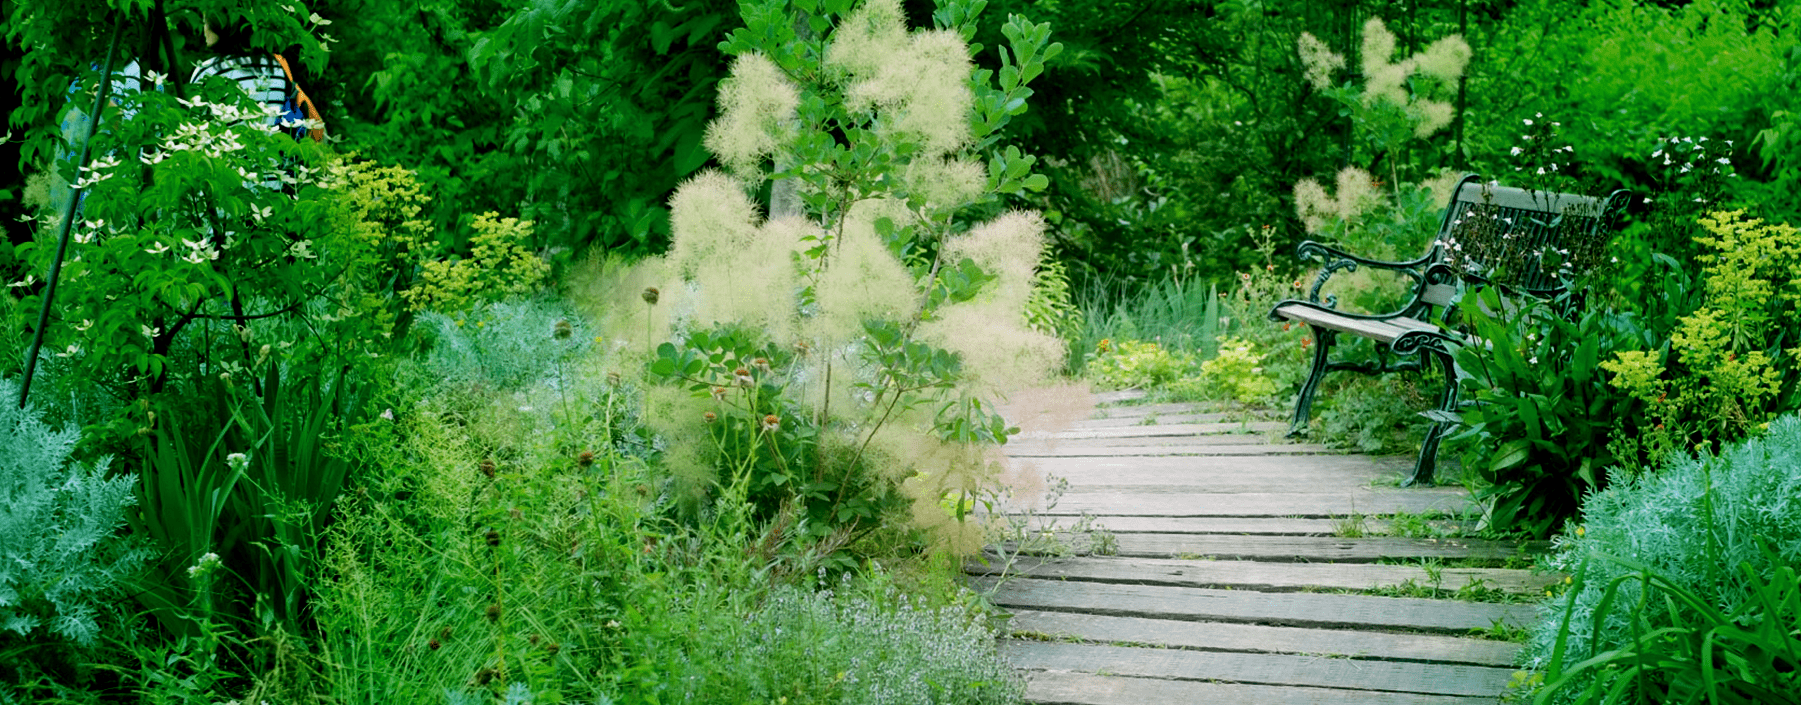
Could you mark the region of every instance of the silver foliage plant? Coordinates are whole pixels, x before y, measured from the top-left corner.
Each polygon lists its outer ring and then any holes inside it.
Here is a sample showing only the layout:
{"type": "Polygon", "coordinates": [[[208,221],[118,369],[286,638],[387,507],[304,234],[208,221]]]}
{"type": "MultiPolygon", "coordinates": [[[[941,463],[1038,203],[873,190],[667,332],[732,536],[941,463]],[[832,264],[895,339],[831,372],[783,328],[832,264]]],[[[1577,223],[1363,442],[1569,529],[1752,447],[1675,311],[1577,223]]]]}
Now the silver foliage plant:
{"type": "MultiPolygon", "coordinates": [[[[97,639],[103,601],[121,580],[142,566],[152,555],[150,550],[116,534],[127,508],[135,503],[135,475],[108,476],[108,457],[90,465],[69,461],[80,434],[75,428],[56,429],[43,422],[36,407],[21,408],[10,402],[0,403],[0,542],[0,630],[29,638],[44,631],[87,647],[97,639]]],[[[12,400],[18,397],[18,382],[0,379],[0,398],[12,400]]]]}
{"type": "Polygon", "coordinates": [[[1632,624],[1643,586],[1636,580],[1622,581],[1617,598],[1602,612],[1602,598],[1608,584],[1634,570],[1600,556],[1622,557],[1645,566],[1728,614],[1755,598],[1738,571],[1743,563],[1767,578],[1779,565],[1801,565],[1801,416],[1789,415],[1770,422],[1767,434],[1724,448],[1720,453],[1683,457],[1653,472],[1611,486],[1586,498],[1583,505],[1583,522],[1556,539],[1560,549],[1547,567],[1572,575],[1584,574],[1579,588],[1555,595],[1522,658],[1529,667],[1542,668],[1551,659],[1566,611],[1569,615],[1566,663],[1577,663],[1596,653],[1589,647],[1592,636],[1600,634],[1600,651],[1619,647],[1633,635],[1632,624]]]}

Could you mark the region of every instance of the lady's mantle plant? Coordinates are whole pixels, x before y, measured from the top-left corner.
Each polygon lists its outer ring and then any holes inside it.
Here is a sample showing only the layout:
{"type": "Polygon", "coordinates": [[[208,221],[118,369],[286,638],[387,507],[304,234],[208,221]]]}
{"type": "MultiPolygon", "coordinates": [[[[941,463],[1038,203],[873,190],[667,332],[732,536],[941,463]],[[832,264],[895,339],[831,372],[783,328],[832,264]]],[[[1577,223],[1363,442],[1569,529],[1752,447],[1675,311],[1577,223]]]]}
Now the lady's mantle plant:
{"type": "Polygon", "coordinates": [[[745,24],[723,46],[737,57],[720,92],[720,112],[705,141],[727,169],[705,172],[684,185],[672,199],[673,248],[653,277],[662,277],[658,302],[629,309],[672,316],[675,342],[661,345],[652,372],[686,381],[695,393],[689,408],[667,414],[666,436],[693,441],[670,454],[674,463],[748,482],[749,499],[767,513],[777,501],[798,500],[815,526],[872,527],[878,513],[910,509],[917,524],[951,529],[937,536],[964,550],[981,536],[962,521],[968,503],[943,498],[985,493],[995,467],[986,452],[1012,433],[986,400],[1056,369],[1063,355],[1058,340],[1028,328],[1024,312],[1042,245],[1042,219],[1033,212],[1000,212],[999,196],[1044,187],[1046,178],[1031,173],[1034,158],[996,146],[1006,122],[1024,111],[1030,82],[1061,46],[1048,43],[1049,27],[1011,17],[999,72],[975,69],[967,42],[984,2],[949,1],[934,14],[935,28],[909,32],[898,0],[872,0],[855,8],[846,0],[806,1],[746,3],[745,24]],[[771,183],[771,217],[764,220],[753,197],[771,183]]]}

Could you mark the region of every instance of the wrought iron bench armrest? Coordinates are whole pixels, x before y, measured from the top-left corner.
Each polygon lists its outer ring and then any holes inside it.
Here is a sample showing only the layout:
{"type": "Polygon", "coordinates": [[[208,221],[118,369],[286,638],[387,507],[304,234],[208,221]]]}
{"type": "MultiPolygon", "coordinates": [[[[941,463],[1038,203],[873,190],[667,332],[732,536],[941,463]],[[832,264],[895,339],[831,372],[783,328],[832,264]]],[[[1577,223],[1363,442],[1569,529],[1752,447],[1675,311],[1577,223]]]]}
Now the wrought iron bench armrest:
{"type": "MultiPolygon", "coordinates": [[[[1399,272],[1411,278],[1417,283],[1423,280],[1423,273],[1421,268],[1440,259],[1440,254],[1436,246],[1420,258],[1410,261],[1399,262],[1380,260],[1359,256],[1316,241],[1305,241],[1296,247],[1296,257],[1303,260],[1318,259],[1322,260],[1322,267],[1308,291],[1306,301],[1320,303],[1319,293],[1329,278],[1339,270],[1355,271],[1361,266],[1399,272]]],[[[1335,297],[1328,297],[1327,306],[1335,306],[1335,297]]]]}

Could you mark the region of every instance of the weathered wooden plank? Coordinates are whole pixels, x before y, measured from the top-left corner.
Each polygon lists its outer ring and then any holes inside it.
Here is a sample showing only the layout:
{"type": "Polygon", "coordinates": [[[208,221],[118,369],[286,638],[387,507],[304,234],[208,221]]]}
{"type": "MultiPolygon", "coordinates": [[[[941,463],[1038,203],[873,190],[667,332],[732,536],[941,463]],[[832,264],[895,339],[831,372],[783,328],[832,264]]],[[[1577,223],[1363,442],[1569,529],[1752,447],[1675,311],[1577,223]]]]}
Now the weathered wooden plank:
{"type": "Polygon", "coordinates": [[[1373,661],[1311,656],[1217,652],[1096,645],[1013,641],[1002,644],[1003,655],[1017,667],[1035,670],[1059,670],[1104,673],[1117,675],[1192,680],[1217,680],[1251,684],[1301,686],[1400,693],[1496,698],[1505,690],[1514,669],[1454,664],[1373,661]]]}
{"type": "Polygon", "coordinates": [[[1213,651],[1301,654],[1318,656],[1508,667],[1514,663],[1521,646],[1508,642],[1437,635],[1319,629],[1211,622],[1198,622],[1027,610],[1017,610],[1008,621],[1007,630],[1016,635],[1032,635],[1036,638],[1067,639],[1213,651]]]}
{"type": "MultiPolygon", "coordinates": [[[[1405,470],[1385,461],[1354,455],[1295,456],[1291,455],[1256,455],[1233,457],[1216,456],[1099,458],[1087,457],[1044,457],[1025,461],[1041,474],[1067,479],[1079,492],[1099,492],[1142,487],[1144,491],[1162,492],[1201,489],[1212,492],[1282,492],[1301,487],[1316,492],[1328,487],[1339,489],[1375,488],[1395,489],[1405,470]]],[[[1446,488],[1452,492],[1461,492],[1462,488],[1446,488]]]]}
{"type": "MultiPolygon", "coordinates": [[[[1307,593],[1272,593],[1180,587],[1072,582],[1024,578],[1009,580],[991,596],[997,606],[1054,611],[1078,611],[1101,615],[1201,621],[1248,622],[1284,626],[1356,629],[1398,629],[1440,633],[1462,633],[1491,627],[1497,622],[1519,628],[1537,623],[1537,606],[1478,603],[1438,600],[1307,593]]],[[[994,584],[993,578],[972,578],[972,582],[986,589],[994,584]]]]}
{"type": "Polygon", "coordinates": [[[1322,444],[1201,444],[1182,446],[1122,446],[1081,448],[1064,445],[1034,444],[1018,444],[1010,443],[1005,450],[1006,456],[1015,457],[1071,458],[1087,457],[1102,458],[1116,457],[1255,456],[1346,455],[1346,450],[1330,448],[1322,444]]]}
{"type": "Polygon", "coordinates": [[[1135,389],[1099,392],[1093,394],[1096,404],[1103,405],[1118,404],[1144,398],[1146,395],[1146,391],[1135,389]]]}
{"type": "Polygon", "coordinates": [[[1538,594],[1561,577],[1524,570],[1483,568],[1445,568],[1438,571],[1436,583],[1432,573],[1418,566],[1384,565],[1361,563],[1315,563],[1238,560],[1215,561],[1160,558],[1021,557],[1011,566],[1004,564],[999,556],[991,556],[987,562],[970,561],[965,572],[978,575],[1010,574],[1037,578],[1147,585],[1161,585],[1279,592],[1324,589],[1367,590],[1411,584],[1442,590],[1456,590],[1472,584],[1519,594],[1538,594]]]}
{"type": "Polygon", "coordinates": [[[1176,436],[1208,434],[1261,434],[1287,430],[1286,422],[1272,422],[1227,423],[1164,424],[1085,429],[1081,428],[1049,434],[1050,437],[1069,439],[1176,436]]]}
{"type": "Polygon", "coordinates": [[[1096,409],[1091,420],[1119,418],[1140,418],[1151,415],[1185,414],[1190,415],[1210,415],[1222,419],[1226,414],[1208,409],[1206,404],[1177,402],[1177,403],[1140,404],[1101,406],[1096,409]]]}
{"type": "MultiPolygon", "coordinates": [[[[1340,518],[1307,519],[1297,518],[1171,517],[1109,516],[1094,519],[1093,526],[1120,533],[1167,533],[1190,534],[1333,536],[1348,525],[1355,525],[1362,534],[1372,536],[1394,533],[1394,523],[1388,519],[1366,516],[1355,522],[1340,518]]],[[[1448,534],[1467,533],[1476,526],[1476,522],[1434,519],[1424,522],[1436,531],[1448,534]]],[[[1035,529],[1047,527],[1068,528],[1077,520],[1073,517],[1053,515],[1035,516],[1028,519],[1028,526],[1035,529]]]]}
{"type": "Polygon", "coordinates": [[[1411,469],[1413,460],[1409,458],[1381,458],[1351,454],[1300,457],[1220,457],[1198,456],[1123,458],[1046,458],[1035,460],[1034,465],[1042,471],[1059,476],[1071,477],[1084,472],[1101,473],[1104,477],[1117,478],[1123,470],[1153,479],[1173,475],[1183,478],[1192,477],[1207,478],[1222,475],[1252,475],[1275,476],[1289,474],[1313,474],[1336,473],[1354,475],[1366,479],[1390,475],[1411,469]]]}
{"type": "Polygon", "coordinates": [[[1060,439],[1053,437],[1053,432],[1040,431],[1023,433],[1015,436],[1003,447],[1004,451],[1022,447],[1042,446],[1055,449],[1077,448],[1082,449],[1115,447],[1119,446],[1181,449],[1222,445],[1266,444],[1271,445],[1308,445],[1276,434],[1222,434],[1080,439],[1060,439]]]}
{"type": "Polygon", "coordinates": [[[1411,488],[1405,489],[1371,488],[1325,492],[1251,492],[1237,493],[1177,492],[1156,494],[1141,492],[1090,492],[1078,488],[1061,496],[1055,507],[1042,513],[1065,515],[1193,517],[1283,517],[1326,518],[1356,514],[1379,514],[1439,512],[1456,515],[1471,514],[1475,511],[1462,488],[1411,488]]]}
{"type": "Polygon", "coordinates": [[[1391,537],[1338,538],[1330,537],[1189,535],[1179,534],[1138,534],[1116,533],[1118,555],[1124,557],[1167,557],[1187,556],[1239,561],[1254,560],[1359,563],[1382,560],[1427,558],[1503,560],[1523,554],[1529,556],[1541,554],[1549,549],[1546,541],[1521,542],[1458,538],[1426,539],[1391,537]]]}
{"type": "Polygon", "coordinates": [[[1026,701],[1046,705],[1160,705],[1168,703],[1223,703],[1233,705],[1493,705],[1495,697],[1460,697],[1302,687],[1289,687],[1188,681],[1057,671],[1030,673],[1026,701]]]}
{"type": "Polygon", "coordinates": [[[1207,413],[1185,413],[1167,412],[1125,416],[1086,419],[1074,422],[1068,430],[1082,430],[1129,427],[1134,426],[1177,425],[1200,424],[1238,424],[1247,420],[1243,414],[1207,413]]]}

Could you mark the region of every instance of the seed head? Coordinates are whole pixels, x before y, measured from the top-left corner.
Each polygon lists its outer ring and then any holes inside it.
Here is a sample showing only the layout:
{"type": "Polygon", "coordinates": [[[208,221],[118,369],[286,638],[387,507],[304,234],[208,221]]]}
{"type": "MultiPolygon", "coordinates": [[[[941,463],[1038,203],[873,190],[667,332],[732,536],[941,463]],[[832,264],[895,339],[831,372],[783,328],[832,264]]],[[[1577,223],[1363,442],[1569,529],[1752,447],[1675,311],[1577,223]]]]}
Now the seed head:
{"type": "Polygon", "coordinates": [[[442,629],[438,638],[443,641],[447,641],[450,639],[452,632],[451,628],[447,626],[442,629]]]}
{"type": "Polygon", "coordinates": [[[772,432],[779,429],[779,418],[772,414],[763,417],[761,425],[763,430],[772,432]]]}
{"type": "Polygon", "coordinates": [[[431,650],[435,651],[441,648],[441,644],[439,640],[435,638],[428,640],[428,646],[431,650]]]}
{"type": "Polygon", "coordinates": [[[560,643],[552,642],[545,647],[547,654],[554,656],[560,651],[560,643]]]}
{"type": "Polygon", "coordinates": [[[538,644],[540,640],[540,636],[536,634],[532,634],[528,636],[528,641],[533,645],[538,644]]]}
{"type": "Polygon", "coordinates": [[[553,327],[553,338],[560,340],[568,339],[572,337],[573,333],[573,327],[567,319],[557,321],[553,327]]]}
{"type": "Polygon", "coordinates": [[[706,423],[710,424],[716,422],[718,417],[714,412],[708,411],[703,414],[703,417],[706,423]]]}
{"type": "Polygon", "coordinates": [[[767,358],[759,357],[753,360],[753,366],[759,370],[766,373],[771,372],[771,363],[767,358]]]}
{"type": "Polygon", "coordinates": [[[749,387],[753,385],[754,381],[748,369],[743,367],[735,368],[733,373],[735,383],[742,387],[749,387]]]}
{"type": "Polygon", "coordinates": [[[654,305],[658,303],[660,296],[660,291],[655,287],[647,287],[641,294],[642,298],[647,304],[654,305]]]}
{"type": "Polygon", "coordinates": [[[491,529],[486,532],[485,537],[487,544],[491,547],[498,547],[501,542],[501,537],[498,531],[493,529],[491,529]]]}
{"type": "Polygon", "coordinates": [[[583,451],[578,455],[577,460],[578,465],[584,468],[591,467],[595,461],[595,454],[591,451],[583,451]]]}
{"type": "Polygon", "coordinates": [[[496,622],[500,619],[502,609],[500,603],[492,603],[485,608],[485,617],[491,622],[496,622]]]}
{"type": "Polygon", "coordinates": [[[492,479],[496,476],[496,468],[493,460],[483,460],[480,464],[479,468],[481,473],[487,478],[492,479]]]}

